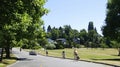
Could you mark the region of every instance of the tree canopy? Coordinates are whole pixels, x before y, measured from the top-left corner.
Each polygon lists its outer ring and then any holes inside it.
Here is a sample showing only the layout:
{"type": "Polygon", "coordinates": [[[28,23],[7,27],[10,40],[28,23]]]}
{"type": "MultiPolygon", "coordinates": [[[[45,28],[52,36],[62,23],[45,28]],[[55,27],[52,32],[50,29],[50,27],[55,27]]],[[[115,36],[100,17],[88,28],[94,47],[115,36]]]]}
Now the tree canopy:
{"type": "MultiPolygon", "coordinates": [[[[108,0],[107,7],[107,13],[105,21],[105,25],[102,27],[103,33],[103,35],[109,39],[114,40],[118,42],[119,45],[120,43],[120,0],[108,0]]],[[[118,54],[120,57],[120,45],[116,47],[119,48],[119,54],[118,54]]],[[[117,44],[116,43],[116,45],[117,45],[117,44]]]]}
{"type": "MultiPolygon", "coordinates": [[[[120,20],[120,0],[108,0],[107,7],[107,13],[105,21],[105,24],[102,29],[103,31],[103,35],[106,37],[108,37],[115,40],[118,40],[118,38],[120,35],[119,36],[120,32],[120,22],[119,24],[120,20]]],[[[119,40],[120,40],[120,39],[119,38],[119,40]]]]}
{"type": "Polygon", "coordinates": [[[10,53],[9,48],[12,47],[12,44],[16,44],[15,45],[19,43],[20,41],[22,45],[26,43],[27,44],[33,44],[33,42],[37,42],[38,38],[43,38],[44,34],[43,33],[42,27],[41,27],[43,24],[43,20],[41,18],[43,15],[48,13],[48,11],[45,7],[44,9],[44,5],[46,2],[46,0],[0,0],[0,40],[3,40],[1,41],[0,41],[0,45],[2,45],[2,47],[6,49],[6,55],[7,53],[6,57],[8,58],[10,57],[10,53]]]}
{"type": "MultiPolygon", "coordinates": [[[[62,28],[61,26],[58,28],[54,28],[56,27],[51,28],[51,31],[49,32],[47,32],[47,38],[49,38],[57,42],[56,47],[56,49],[63,48],[79,47],[80,47],[80,44],[84,45],[86,47],[92,47],[93,48],[100,47],[100,42],[101,44],[100,39],[101,41],[101,36],[97,33],[97,29],[95,28],[94,27],[93,21],[92,23],[91,21],[88,25],[88,28],[93,28],[88,31],[88,32],[84,29],[80,30],[80,32],[77,30],[76,29],[72,29],[70,25],[64,25],[62,28]],[[62,41],[66,43],[61,43],[62,41]]],[[[49,24],[48,29],[50,26],[49,24]]]]}

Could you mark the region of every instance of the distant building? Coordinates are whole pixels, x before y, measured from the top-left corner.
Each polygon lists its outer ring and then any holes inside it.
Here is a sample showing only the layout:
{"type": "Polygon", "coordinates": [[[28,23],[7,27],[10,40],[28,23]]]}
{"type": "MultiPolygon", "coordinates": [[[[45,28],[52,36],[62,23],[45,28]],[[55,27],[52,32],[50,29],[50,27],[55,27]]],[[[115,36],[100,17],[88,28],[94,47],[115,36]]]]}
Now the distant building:
{"type": "Polygon", "coordinates": [[[58,41],[62,43],[62,44],[66,44],[66,39],[64,38],[59,38],[55,40],[58,41]]]}
{"type": "Polygon", "coordinates": [[[48,41],[48,43],[56,44],[57,42],[49,38],[47,39],[48,41]]]}
{"type": "Polygon", "coordinates": [[[73,41],[74,42],[78,44],[80,44],[80,38],[74,38],[73,41]]]}
{"type": "Polygon", "coordinates": [[[48,39],[47,38],[48,42],[54,43],[54,40],[53,40],[49,38],[48,39]]]}

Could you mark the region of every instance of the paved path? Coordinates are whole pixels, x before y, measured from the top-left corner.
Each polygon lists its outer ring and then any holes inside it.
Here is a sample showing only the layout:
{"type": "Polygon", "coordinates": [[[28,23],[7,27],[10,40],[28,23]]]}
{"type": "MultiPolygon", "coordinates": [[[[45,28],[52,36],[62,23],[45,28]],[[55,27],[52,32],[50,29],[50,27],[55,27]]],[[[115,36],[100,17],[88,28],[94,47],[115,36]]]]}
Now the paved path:
{"type": "Polygon", "coordinates": [[[30,53],[23,51],[20,52],[17,48],[13,48],[13,51],[12,51],[17,57],[21,59],[22,60],[19,60],[15,63],[11,65],[7,66],[10,67],[110,67],[112,66],[107,66],[105,65],[92,63],[88,62],[78,61],[73,60],[65,59],[56,58],[43,56],[40,55],[34,56],[28,54],[30,53]]]}

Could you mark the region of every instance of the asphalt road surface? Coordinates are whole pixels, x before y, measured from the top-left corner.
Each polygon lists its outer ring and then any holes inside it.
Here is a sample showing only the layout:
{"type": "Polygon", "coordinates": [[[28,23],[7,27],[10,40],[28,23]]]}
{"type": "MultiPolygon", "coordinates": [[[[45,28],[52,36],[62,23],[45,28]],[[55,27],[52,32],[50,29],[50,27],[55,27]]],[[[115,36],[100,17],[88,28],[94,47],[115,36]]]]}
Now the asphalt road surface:
{"type": "Polygon", "coordinates": [[[8,67],[111,67],[113,66],[108,66],[100,64],[92,63],[90,62],[78,61],[66,59],[56,58],[43,56],[39,55],[35,56],[33,55],[29,55],[29,53],[25,51],[21,51],[20,53],[19,49],[15,48],[13,48],[12,52],[17,56],[19,60],[15,63],[11,65],[7,66],[8,67]]]}

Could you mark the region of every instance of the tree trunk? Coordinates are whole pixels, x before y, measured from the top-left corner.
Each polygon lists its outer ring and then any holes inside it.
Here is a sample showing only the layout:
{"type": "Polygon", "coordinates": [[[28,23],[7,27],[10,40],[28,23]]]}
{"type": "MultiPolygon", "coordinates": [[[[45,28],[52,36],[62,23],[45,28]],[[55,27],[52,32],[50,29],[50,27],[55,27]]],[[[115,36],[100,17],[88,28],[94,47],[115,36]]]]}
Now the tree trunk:
{"type": "Polygon", "coordinates": [[[6,54],[6,58],[8,58],[9,60],[10,56],[10,45],[8,44],[5,48],[6,54]]]}
{"type": "Polygon", "coordinates": [[[3,47],[2,49],[0,59],[1,63],[2,62],[3,56],[3,47]]]}
{"type": "Polygon", "coordinates": [[[120,56],[120,48],[119,46],[118,51],[119,52],[118,56],[120,56]]]}

